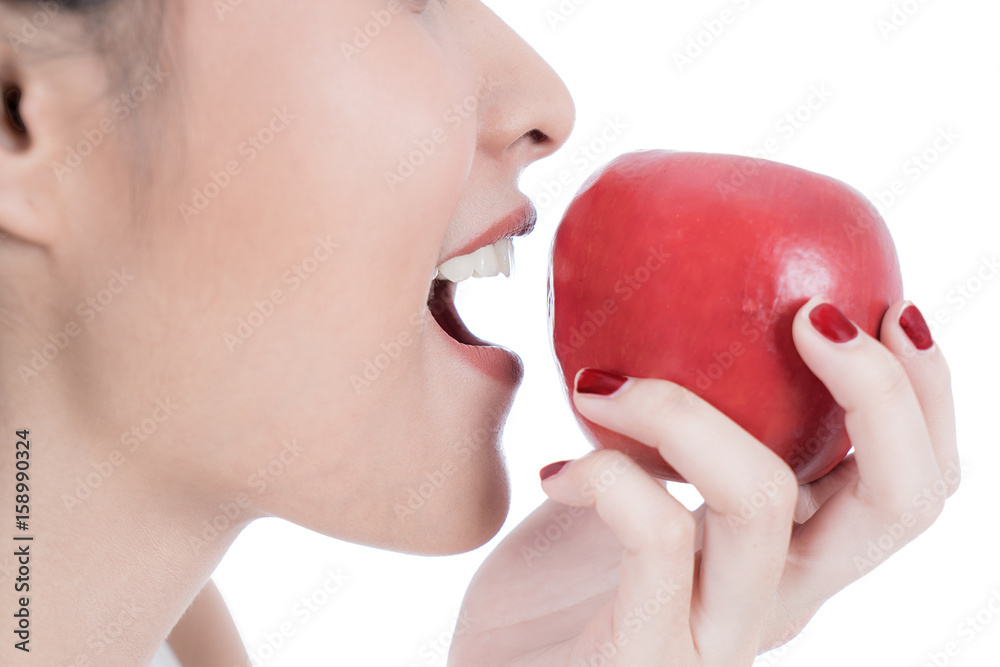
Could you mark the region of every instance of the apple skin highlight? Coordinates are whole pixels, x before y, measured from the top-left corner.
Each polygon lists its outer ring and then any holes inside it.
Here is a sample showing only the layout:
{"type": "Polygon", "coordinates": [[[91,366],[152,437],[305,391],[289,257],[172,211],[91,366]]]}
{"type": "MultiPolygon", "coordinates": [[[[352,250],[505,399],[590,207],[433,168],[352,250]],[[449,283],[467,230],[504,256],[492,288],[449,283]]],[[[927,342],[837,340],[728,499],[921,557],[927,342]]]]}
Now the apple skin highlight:
{"type": "MultiPolygon", "coordinates": [[[[834,468],[850,450],[843,410],[799,357],[792,340],[792,316],[811,296],[822,294],[867,333],[877,338],[883,315],[891,304],[902,298],[902,282],[895,248],[883,219],[862,194],[836,179],[772,161],[730,155],[650,150],[620,155],[589,178],[571,202],[557,230],[552,246],[548,290],[550,335],[568,396],[578,369],[588,367],[635,377],[661,378],[681,384],[714,405],[788,462],[801,484],[814,481],[834,468]]],[[[653,448],[587,421],[569,401],[576,418],[595,447],[623,450],[656,477],[674,481],[685,481],[653,448]]]]}

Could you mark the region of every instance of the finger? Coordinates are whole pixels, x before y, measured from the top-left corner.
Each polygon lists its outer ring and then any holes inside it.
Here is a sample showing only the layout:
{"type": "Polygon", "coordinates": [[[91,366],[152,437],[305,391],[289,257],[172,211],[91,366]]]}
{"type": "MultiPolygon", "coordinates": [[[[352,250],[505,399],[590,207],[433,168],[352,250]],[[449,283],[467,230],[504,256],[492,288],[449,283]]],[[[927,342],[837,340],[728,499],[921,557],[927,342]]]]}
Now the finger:
{"type": "Polygon", "coordinates": [[[566,505],[594,507],[598,515],[612,530],[624,548],[618,592],[614,604],[614,640],[624,655],[647,656],[668,655],[692,650],[689,615],[691,602],[694,553],[695,520],[692,514],[655,479],[623,453],[613,450],[599,450],[567,463],[542,481],[543,489],[551,499],[566,505]]]}
{"type": "Polygon", "coordinates": [[[793,322],[793,336],[797,349],[807,365],[825,384],[839,405],[845,409],[845,424],[853,446],[862,488],[858,491],[873,503],[878,504],[909,497],[939,476],[931,442],[917,399],[903,365],[888,349],[848,320],[837,308],[816,296],[800,309],[793,322]],[[843,342],[835,342],[819,331],[824,328],[831,336],[851,337],[843,342]]]}
{"type": "Polygon", "coordinates": [[[803,523],[813,516],[826,501],[845,486],[856,483],[858,477],[856,460],[853,453],[849,453],[846,457],[829,472],[819,479],[807,484],[801,485],[799,489],[799,496],[794,519],[795,523],[803,523]]]}
{"type": "MultiPolygon", "coordinates": [[[[783,460],[711,405],[677,384],[662,380],[632,378],[608,397],[575,393],[576,407],[588,420],[657,448],[663,458],[699,491],[708,507],[704,519],[700,578],[692,610],[694,625],[713,635],[700,638],[718,664],[737,664],[745,659],[742,648],[755,642],[759,628],[754,624],[763,617],[779,580],[788,547],[797,492],[796,476],[783,460]]],[[[585,386],[601,375],[591,370],[579,373],[576,386],[585,386]]]]}
{"type": "Polygon", "coordinates": [[[940,348],[933,340],[930,330],[918,308],[908,300],[891,306],[882,322],[880,340],[901,362],[909,379],[921,408],[941,475],[948,487],[947,492],[948,497],[958,488],[961,475],[956,433],[956,422],[949,367],[940,348]]]}
{"type": "Polygon", "coordinates": [[[798,311],[793,322],[793,338],[803,360],[822,381],[845,411],[845,425],[853,447],[857,478],[834,493],[807,522],[796,530],[790,553],[799,566],[787,573],[781,587],[792,597],[797,595],[803,608],[811,608],[865,573],[928,527],[940,512],[945,494],[936,499],[928,495],[944,487],[919,403],[902,365],[892,352],[854,325],[821,298],[813,298],[798,311]],[[840,341],[835,342],[821,330],[840,341]]]}

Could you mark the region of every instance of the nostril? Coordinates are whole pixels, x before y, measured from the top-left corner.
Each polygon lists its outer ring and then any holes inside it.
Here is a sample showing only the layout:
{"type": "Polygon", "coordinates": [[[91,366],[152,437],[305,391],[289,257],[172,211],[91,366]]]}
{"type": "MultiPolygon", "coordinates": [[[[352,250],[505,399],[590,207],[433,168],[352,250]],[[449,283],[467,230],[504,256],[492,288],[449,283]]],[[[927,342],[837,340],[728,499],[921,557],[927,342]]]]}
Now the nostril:
{"type": "Polygon", "coordinates": [[[549,136],[537,128],[532,130],[528,133],[528,137],[534,142],[539,144],[547,142],[549,140],[549,136]]]}
{"type": "Polygon", "coordinates": [[[14,130],[20,133],[25,133],[26,129],[20,116],[19,105],[21,95],[21,91],[15,87],[9,87],[4,92],[4,105],[7,118],[14,130]]]}

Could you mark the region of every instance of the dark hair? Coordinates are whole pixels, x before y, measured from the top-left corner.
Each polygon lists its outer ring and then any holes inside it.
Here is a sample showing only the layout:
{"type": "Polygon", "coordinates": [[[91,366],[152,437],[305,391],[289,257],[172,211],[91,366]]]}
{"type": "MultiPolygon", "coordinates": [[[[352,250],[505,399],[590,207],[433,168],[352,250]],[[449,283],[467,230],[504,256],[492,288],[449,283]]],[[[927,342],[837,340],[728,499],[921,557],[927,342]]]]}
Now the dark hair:
{"type": "Polygon", "coordinates": [[[59,52],[81,46],[91,47],[112,59],[113,64],[146,64],[161,46],[159,40],[167,0],[0,0],[0,5],[8,5],[23,12],[22,34],[10,33],[7,38],[15,48],[30,41],[30,47],[40,51],[58,50],[59,52]],[[64,44],[34,44],[33,33],[45,31],[66,40],[64,44]],[[64,30],[74,28],[76,33],[70,38],[64,30]]]}
{"type": "MultiPolygon", "coordinates": [[[[87,9],[102,8],[107,5],[111,4],[118,0],[54,0],[55,4],[65,7],[73,11],[78,11],[87,9]]],[[[6,0],[14,4],[31,4],[40,5],[39,0],[6,0]]]]}

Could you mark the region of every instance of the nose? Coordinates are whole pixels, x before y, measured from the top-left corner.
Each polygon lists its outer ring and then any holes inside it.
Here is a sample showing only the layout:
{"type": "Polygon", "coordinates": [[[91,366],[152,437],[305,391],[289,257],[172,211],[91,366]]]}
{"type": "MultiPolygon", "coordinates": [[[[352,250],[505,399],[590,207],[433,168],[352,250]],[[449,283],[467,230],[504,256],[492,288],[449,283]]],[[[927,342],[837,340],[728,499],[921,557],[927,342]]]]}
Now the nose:
{"type": "Polygon", "coordinates": [[[478,148],[500,162],[510,162],[520,170],[532,162],[549,155],[565,143],[572,129],[575,118],[575,109],[570,93],[561,79],[535,50],[489,9],[477,1],[477,22],[482,29],[476,31],[469,45],[477,59],[482,79],[490,92],[480,101],[478,148]]]}

